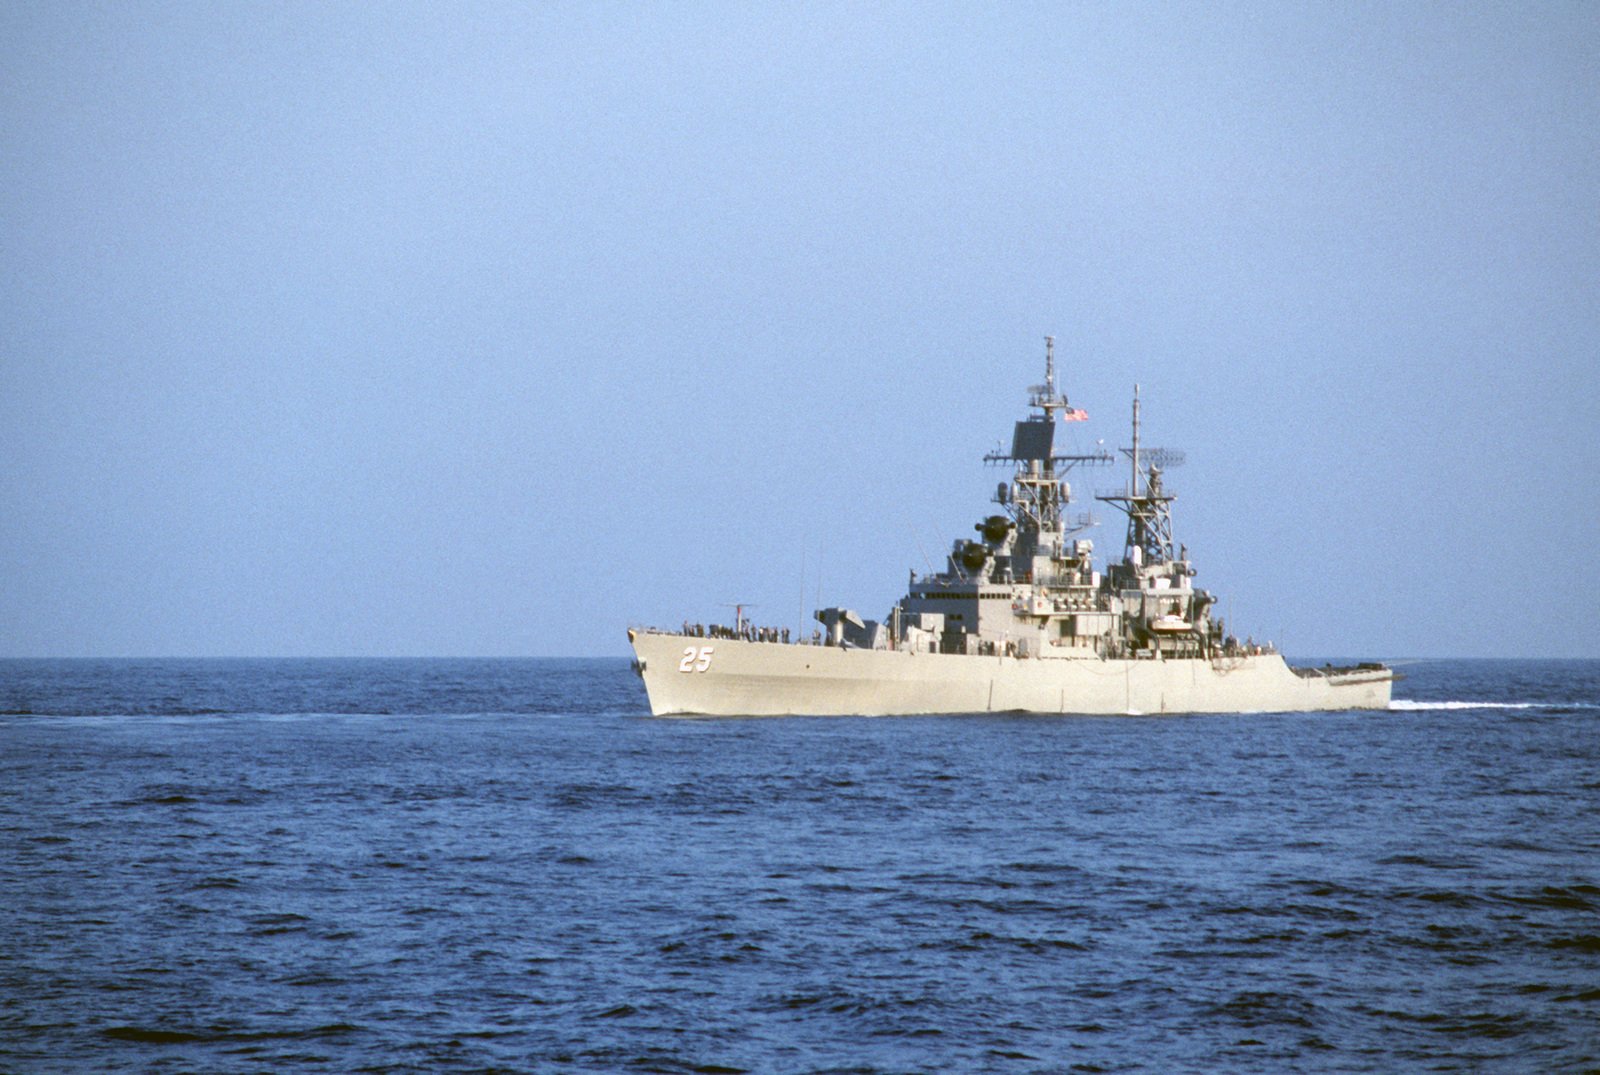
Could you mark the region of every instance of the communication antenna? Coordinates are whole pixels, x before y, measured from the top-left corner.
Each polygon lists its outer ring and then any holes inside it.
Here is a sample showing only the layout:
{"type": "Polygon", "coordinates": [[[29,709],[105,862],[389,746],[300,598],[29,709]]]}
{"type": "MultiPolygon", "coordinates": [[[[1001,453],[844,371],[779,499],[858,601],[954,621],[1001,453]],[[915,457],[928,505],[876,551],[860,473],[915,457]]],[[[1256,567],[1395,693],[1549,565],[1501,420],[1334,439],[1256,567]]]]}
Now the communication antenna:
{"type": "Polygon", "coordinates": [[[1139,495],[1139,474],[1140,400],[1139,396],[1140,386],[1135,383],[1132,407],[1132,446],[1130,454],[1132,469],[1130,492],[1135,496],[1139,495]]]}
{"type": "Polygon", "coordinates": [[[800,574],[798,610],[796,625],[795,638],[799,640],[803,627],[805,618],[804,613],[805,599],[806,549],[802,543],[802,558],[800,574]]]}
{"type": "Polygon", "coordinates": [[[1030,386],[1029,392],[1031,405],[1042,410],[1045,417],[1053,420],[1057,411],[1069,411],[1068,420],[1072,420],[1071,409],[1066,398],[1058,392],[1056,381],[1053,350],[1054,336],[1046,336],[1047,351],[1046,358],[1046,377],[1043,384],[1030,386]]]}
{"type": "Polygon", "coordinates": [[[1140,496],[1140,478],[1146,469],[1153,468],[1158,471],[1169,469],[1183,465],[1186,458],[1184,451],[1159,447],[1141,448],[1140,437],[1140,386],[1135,383],[1132,410],[1132,447],[1119,450],[1131,460],[1131,475],[1130,494],[1136,498],[1140,496]]]}
{"type": "Polygon", "coordinates": [[[929,574],[933,574],[935,570],[931,560],[921,542],[916,529],[907,521],[906,526],[912,537],[914,542],[923,558],[929,574]]]}
{"type": "Polygon", "coordinates": [[[819,541],[819,561],[817,570],[814,605],[813,606],[814,610],[821,608],[822,572],[823,565],[825,561],[825,544],[819,541]]]}

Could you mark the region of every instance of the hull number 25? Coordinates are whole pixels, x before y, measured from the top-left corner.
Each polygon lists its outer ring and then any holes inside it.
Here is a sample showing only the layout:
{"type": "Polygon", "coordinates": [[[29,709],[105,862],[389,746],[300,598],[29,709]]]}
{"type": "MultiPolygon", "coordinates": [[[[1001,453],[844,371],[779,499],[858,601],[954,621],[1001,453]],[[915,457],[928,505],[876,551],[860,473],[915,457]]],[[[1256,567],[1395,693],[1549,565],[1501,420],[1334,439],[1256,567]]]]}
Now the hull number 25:
{"type": "Polygon", "coordinates": [[[691,647],[685,648],[677,670],[682,673],[697,672],[704,672],[708,670],[713,652],[713,646],[691,647]]]}

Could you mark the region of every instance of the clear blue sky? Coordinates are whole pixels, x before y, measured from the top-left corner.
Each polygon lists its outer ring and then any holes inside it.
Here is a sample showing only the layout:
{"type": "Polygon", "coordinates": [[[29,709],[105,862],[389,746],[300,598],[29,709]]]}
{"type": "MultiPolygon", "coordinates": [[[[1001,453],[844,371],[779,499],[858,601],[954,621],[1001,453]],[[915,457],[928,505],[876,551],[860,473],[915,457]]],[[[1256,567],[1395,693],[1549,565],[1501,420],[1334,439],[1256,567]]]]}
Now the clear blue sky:
{"type": "MultiPolygon", "coordinates": [[[[1175,529],[1239,628],[1305,655],[1600,655],[1600,5],[1370,4],[29,4],[0,8],[0,655],[622,655],[626,623],[713,619],[744,599],[762,621],[792,625],[815,597],[882,615],[915,568],[970,531],[1000,475],[978,462],[1020,414],[1053,332],[1072,400],[1092,416],[1073,436],[1123,443],[1133,382],[1143,384],[1149,441],[1184,448],[1175,529]]],[[[1121,475],[1082,475],[1081,493],[1121,475]]]]}

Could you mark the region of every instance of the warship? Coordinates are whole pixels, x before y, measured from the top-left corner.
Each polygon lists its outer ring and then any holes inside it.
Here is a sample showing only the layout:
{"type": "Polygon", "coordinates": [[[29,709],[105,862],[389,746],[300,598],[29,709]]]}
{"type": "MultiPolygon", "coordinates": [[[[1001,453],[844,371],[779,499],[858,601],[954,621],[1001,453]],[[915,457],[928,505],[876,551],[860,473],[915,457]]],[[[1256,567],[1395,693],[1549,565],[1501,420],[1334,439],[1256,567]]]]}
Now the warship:
{"type": "Polygon", "coordinates": [[[1014,471],[992,497],[998,509],[975,524],[975,537],[954,540],[944,570],[911,575],[907,592],[879,622],[845,607],[821,608],[810,638],[747,622],[739,606],[732,626],[683,625],[679,630],[632,626],[627,632],[654,716],[870,715],[1011,712],[1078,714],[1206,713],[1382,709],[1389,705],[1395,672],[1375,662],[1346,667],[1292,668],[1272,644],[1239,639],[1217,612],[1217,597],[1197,586],[1187,547],[1174,542],[1167,470],[1183,462],[1182,452],[1141,446],[1139,388],[1134,388],[1126,486],[1096,493],[1095,499],[1127,517],[1120,558],[1096,568],[1093,543],[1080,535],[1096,523],[1088,513],[1073,514],[1069,471],[1121,462],[1102,447],[1083,453],[1057,453],[1056,436],[1062,423],[1088,419],[1057,386],[1053,339],[1046,338],[1045,382],[1029,389],[1030,414],[1015,423],[1009,452],[997,447],[983,461],[1014,471]]]}

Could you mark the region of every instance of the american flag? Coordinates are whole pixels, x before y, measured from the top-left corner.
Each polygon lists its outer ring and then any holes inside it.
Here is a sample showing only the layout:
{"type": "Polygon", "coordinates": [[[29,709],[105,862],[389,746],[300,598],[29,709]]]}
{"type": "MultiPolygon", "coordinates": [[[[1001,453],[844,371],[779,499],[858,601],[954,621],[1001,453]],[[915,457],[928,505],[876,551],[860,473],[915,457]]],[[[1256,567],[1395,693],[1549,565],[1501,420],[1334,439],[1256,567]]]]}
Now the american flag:
{"type": "Polygon", "coordinates": [[[1084,421],[1088,419],[1087,413],[1083,410],[1069,408],[1063,413],[1062,420],[1067,421],[1084,421]]]}

